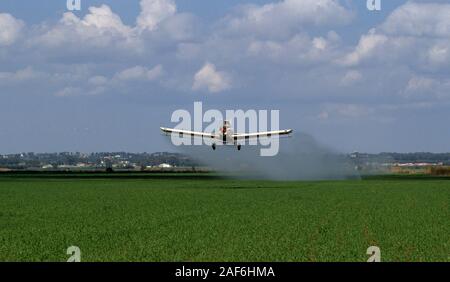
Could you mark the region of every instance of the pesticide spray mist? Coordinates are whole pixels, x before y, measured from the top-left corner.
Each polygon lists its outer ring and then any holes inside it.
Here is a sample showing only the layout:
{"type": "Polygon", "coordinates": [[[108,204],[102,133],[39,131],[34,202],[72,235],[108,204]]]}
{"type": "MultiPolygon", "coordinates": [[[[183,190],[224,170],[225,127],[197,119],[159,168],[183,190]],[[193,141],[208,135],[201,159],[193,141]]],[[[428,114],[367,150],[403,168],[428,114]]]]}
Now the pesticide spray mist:
{"type": "Polygon", "coordinates": [[[319,143],[310,135],[303,133],[294,133],[293,137],[285,138],[280,138],[280,151],[276,156],[270,157],[264,157],[260,156],[260,146],[243,146],[239,152],[235,146],[218,146],[214,152],[210,146],[180,146],[176,148],[179,152],[189,156],[198,162],[215,170],[231,177],[251,179],[286,180],[319,180],[359,178],[359,173],[355,170],[355,166],[347,156],[338,152],[319,143]]]}

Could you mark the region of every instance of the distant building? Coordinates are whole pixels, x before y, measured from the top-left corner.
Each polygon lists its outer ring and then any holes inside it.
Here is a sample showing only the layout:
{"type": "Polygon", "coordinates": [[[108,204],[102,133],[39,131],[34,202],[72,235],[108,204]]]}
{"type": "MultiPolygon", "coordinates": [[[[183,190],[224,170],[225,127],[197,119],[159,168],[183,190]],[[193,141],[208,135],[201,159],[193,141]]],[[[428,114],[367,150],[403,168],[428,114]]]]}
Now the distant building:
{"type": "Polygon", "coordinates": [[[418,167],[435,166],[440,166],[444,164],[442,162],[436,163],[432,163],[420,162],[418,163],[394,163],[394,166],[403,167],[418,167]]]}
{"type": "Polygon", "coordinates": [[[78,167],[74,165],[58,165],[58,168],[61,169],[75,169],[78,167]]]}
{"type": "Polygon", "coordinates": [[[353,151],[350,155],[351,158],[358,158],[359,154],[359,152],[355,151],[353,151]]]}
{"type": "Polygon", "coordinates": [[[163,163],[157,166],[160,168],[172,168],[172,165],[165,163],[163,163]]]}

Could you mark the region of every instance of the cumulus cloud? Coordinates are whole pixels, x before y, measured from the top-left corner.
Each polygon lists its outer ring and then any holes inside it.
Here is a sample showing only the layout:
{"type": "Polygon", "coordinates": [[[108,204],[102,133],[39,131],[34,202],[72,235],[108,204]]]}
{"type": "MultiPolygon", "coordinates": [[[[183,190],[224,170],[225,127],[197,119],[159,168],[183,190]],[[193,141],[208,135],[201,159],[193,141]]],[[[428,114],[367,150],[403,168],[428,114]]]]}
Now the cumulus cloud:
{"type": "Polygon", "coordinates": [[[88,8],[88,13],[82,18],[71,12],[64,13],[60,20],[54,24],[44,23],[34,26],[29,37],[26,41],[27,46],[40,51],[40,53],[47,52],[49,56],[59,57],[63,52],[66,57],[76,57],[91,61],[97,57],[108,58],[112,60],[121,60],[125,57],[132,59],[150,58],[168,47],[176,44],[180,41],[193,40],[197,30],[197,20],[194,15],[187,13],[177,13],[175,2],[171,0],[140,0],[141,11],[137,18],[135,25],[128,25],[124,23],[119,15],[114,12],[108,5],[93,6],[88,8]]]}
{"type": "MultiPolygon", "coordinates": [[[[2,87],[0,103],[24,99],[15,93],[26,93],[29,106],[46,94],[73,98],[77,103],[54,103],[63,112],[69,106],[93,103],[93,113],[106,102],[108,111],[115,106],[122,111],[134,111],[136,102],[172,107],[174,101],[187,104],[194,98],[185,92],[215,93],[228,90],[225,96],[213,95],[208,97],[211,103],[223,102],[224,107],[236,105],[236,100],[243,104],[259,103],[254,107],[267,106],[269,101],[280,107],[287,122],[293,121],[304,130],[319,132],[321,127],[340,122],[344,127],[327,128],[333,142],[350,124],[358,125],[363,131],[351,130],[362,134],[376,132],[362,121],[388,120],[403,115],[410,121],[414,111],[425,105],[425,111],[442,110],[444,118],[450,101],[450,37],[448,31],[448,1],[434,4],[411,2],[399,6],[387,17],[387,9],[372,20],[381,22],[362,31],[360,30],[373,22],[357,17],[344,3],[352,6],[355,1],[335,0],[275,0],[235,7],[218,20],[211,17],[197,18],[194,14],[179,12],[174,0],[140,0],[141,9],[134,21],[129,19],[130,11],[116,11],[105,5],[91,7],[80,13],[64,13],[59,21],[45,20],[41,23],[27,25],[9,15],[0,14],[0,83],[2,87]],[[358,28],[344,27],[354,19],[358,28]],[[100,95],[109,96],[90,99],[88,95],[100,95]],[[127,21],[123,20],[122,13],[128,13],[127,21]],[[302,117],[309,117],[311,122],[303,121],[302,117]],[[324,106],[323,101],[336,104],[324,106]]],[[[51,107],[52,98],[45,98],[50,103],[43,108],[51,107]]]]}
{"type": "Polygon", "coordinates": [[[19,38],[20,34],[21,31],[24,26],[24,23],[22,21],[15,18],[9,14],[5,13],[0,13],[0,46],[7,46],[12,44],[19,38]]]}
{"type": "Polygon", "coordinates": [[[217,71],[215,65],[208,62],[194,75],[194,81],[192,89],[195,90],[207,90],[212,93],[219,92],[229,89],[231,86],[231,80],[228,74],[224,72],[217,71]]]}
{"type": "Polygon", "coordinates": [[[361,36],[359,42],[352,52],[337,61],[344,66],[355,66],[368,61],[375,59],[372,64],[383,64],[396,63],[405,65],[418,70],[437,71],[443,68],[448,68],[450,64],[450,4],[408,2],[395,9],[381,25],[372,29],[367,33],[361,36]]]}
{"type": "Polygon", "coordinates": [[[377,49],[381,47],[388,39],[385,35],[381,34],[376,34],[373,28],[367,35],[363,35],[359,41],[353,52],[347,55],[341,62],[343,64],[349,66],[353,66],[359,64],[362,60],[371,56],[377,51],[377,49]]]}
{"type": "MultiPolygon", "coordinates": [[[[346,22],[352,15],[335,0],[306,1],[297,1],[287,0],[260,6],[254,5],[239,8],[240,12],[231,14],[223,19],[230,28],[237,22],[248,27],[247,31],[252,32],[254,23],[259,24],[259,18],[254,22],[255,17],[263,16],[263,26],[268,23],[264,17],[283,19],[282,29],[286,29],[291,35],[281,40],[252,37],[248,40],[228,40],[222,25],[213,25],[212,31],[197,38],[193,37],[196,30],[194,16],[184,13],[178,13],[174,0],[140,0],[141,11],[136,20],[136,26],[125,25],[119,15],[113,12],[109,6],[90,7],[85,17],[79,17],[70,12],[64,13],[60,21],[55,24],[44,23],[33,28],[26,47],[33,47],[34,53],[54,59],[63,57],[84,60],[80,63],[88,63],[101,71],[94,74],[104,78],[112,76],[102,73],[104,61],[111,61],[116,69],[110,81],[153,80],[162,75],[161,65],[152,70],[142,67],[142,59],[144,64],[156,61],[169,65],[168,71],[176,69],[180,58],[189,58],[191,64],[213,60],[221,65],[227,65],[234,70],[232,58],[237,63],[241,58],[253,60],[268,60],[272,62],[292,64],[299,63],[325,62],[337,52],[340,37],[333,30],[322,36],[311,36],[305,31],[297,32],[297,25],[320,25],[346,22]],[[124,70],[123,57],[137,66],[124,70]],[[176,54],[170,58],[170,50],[177,50],[176,54]]],[[[231,88],[231,78],[226,72],[215,71],[215,65],[207,64],[196,73],[178,73],[179,78],[172,78],[164,84],[168,87],[179,89],[181,83],[185,90],[205,90],[209,92],[219,92],[231,88]],[[186,82],[178,83],[174,81],[187,81],[186,76],[190,82],[186,86],[186,82]],[[190,80],[194,74],[194,83],[190,80]]],[[[86,80],[92,86],[106,84],[105,80],[98,78],[86,80]]],[[[76,93],[70,89],[66,93],[76,93]]]]}
{"type": "Polygon", "coordinates": [[[30,40],[31,43],[39,46],[50,47],[79,46],[90,46],[106,48],[107,47],[136,45],[137,39],[133,32],[133,28],[124,24],[119,16],[113,12],[109,6],[105,5],[97,7],[90,7],[89,12],[85,17],[81,19],[71,12],[64,13],[58,24],[49,27],[45,26],[41,27],[42,32],[30,40]]]}
{"type": "Polygon", "coordinates": [[[322,26],[328,24],[341,24],[348,23],[353,15],[336,0],[305,0],[301,1],[295,0],[285,0],[279,2],[266,4],[261,6],[255,5],[246,5],[237,10],[235,15],[227,17],[224,22],[225,30],[229,33],[241,35],[247,33],[264,37],[278,38],[289,35],[296,32],[302,27],[306,25],[322,26]]]}
{"type": "MultiPolygon", "coordinates": [[[[379,91],[382,85],[392,85],[389,93],[414,92],[405,86],[409,81],[410,76],[426,72],[434,79],[433,74],[450,69],[450,38],[446,34],[448,19],[444,16],[450,4],[430,4],[409,2],[397,8],[384,22],[361,35],[357,46],[350,45],[333,30],[340,24],[347,24],[353,17],[353,13],[337,0],[284,0],[261,5],[246,5],[238,7],[218,21],[213,22],[208,28],[194,30],[195,15],[179,13],[174,0],[140,0],[141,10],[134,25],[128,25],[106,5],[89,8],[86,16],[80,17],[70,12],[65,13],[58,23],[42,23],[27,30],[28,38],[19,53],[26,50],[31,61],[38,62],[37,56],[58,63],[35,69],[46,69],[52,81],[58,84],[62,96],[72,96],[76,93],[93,91],[103,93],[102,89],[110,89],[109,84],[120,85],[120,89],[125,91],[131,87],[137,87],[135,82],[155,81],[165,73],[169,73],[159,85],[178,92],[192,91],[219,92],[242,85],[253,89],[259,95],[271,95],[275,90],[280,97],[292,97],[324,95],[344,90],[335,86],[345,86],[345,95],[354,95],[363,83],[356,83],[366,77],[376,77],[381,81],[363,94],[368,96],[379,91]],[[395,79],[382,72],[392,64],[404,72],[395,79]],[[75,63],[89,65],[89,74],[81,74],[67,67],[75,63]],[[233,73],[233,81],[227,72],[217,70],[211,62],[233,73]],[[412,32],[416,25],[424,27],[421,31],[412,32]],[[199,64],[205,64],[199,69],[199,64]]],[[[0,60],[10,54],[3,55],[0,49],[0,60]]]]}
{"type": "Polygon", "coordinates": [[[130,34],[131,30],[128,26],[124,25],[121,19],[117,14],[113,13],[109,6],[105,5],[101,5],[100,7],[90,7],[89,10],[90,13],[85,16],[83,20],[80,21],[78,18],[74,17],[72,13],[68,13],[69,17],[63,18],[63,21],[66,20],[65,24],[70,25],[72,24],[77,25],[92,27],[96,28],[100,33],[108,33],[106,32],[116,33],[121,35],[126,36],[130,34]]]}
{"type": "Polygon", "coordinates": [[[301,63],[322,62],[328,61],[336,55],[337,49],[340,43],[340,38],[336,32],[330,31],[325,38],[320,36],[312,38],[307,34],[304,33],[295,35],[287,40],[254,40],[248,45],[247,52],[251,57],[267,58],[275,62],[291,63],[301,63]]]}
{"type": "Polygon", "coordinates": [[[160,22],[172,16],[176,13],[176,3],[172,0],[141,0],[140,4],[141,8],[141,12],[137,19],[137,26],[142,30],[148,30],[152,31],[157,29],[160,22]]]}
{"type": "Polygon", "coordinates": [[[389,34],[394,35],[425,36],[429,36],[446,37],[450,36],[450,4],[426,3],[407,2],[407,3],[394,10],[381,27],[383,31],[389,34]]]}

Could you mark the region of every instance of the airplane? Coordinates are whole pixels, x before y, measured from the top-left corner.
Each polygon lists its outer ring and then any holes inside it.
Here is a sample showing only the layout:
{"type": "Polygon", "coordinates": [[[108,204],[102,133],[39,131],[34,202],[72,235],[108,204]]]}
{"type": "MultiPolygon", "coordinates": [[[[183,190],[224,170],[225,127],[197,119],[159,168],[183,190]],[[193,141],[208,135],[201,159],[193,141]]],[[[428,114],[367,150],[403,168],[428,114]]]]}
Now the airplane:
{"type": "Polygon", "coordinates": [[[272,131],[249,133],[234,133],[230,126],[230,121],[225,120],[220,128],[218,134],[213,133],[199,132],[184,130],[161,127],[159,128],[166,134],[179,134],[180,138],[186,135],[194,137],[207,138],[213,139],[212,149],[216,151],[216,143],[220,143],[224,145],[230,145],[237,146],[237,150],[241,150],[241,144],[237,143],[241,140],[247,140],[255,138],[260,138],[264,137],[269,138],[273,136],[279,136],[292,134],[293,130],[291,129],[272,131]]]}

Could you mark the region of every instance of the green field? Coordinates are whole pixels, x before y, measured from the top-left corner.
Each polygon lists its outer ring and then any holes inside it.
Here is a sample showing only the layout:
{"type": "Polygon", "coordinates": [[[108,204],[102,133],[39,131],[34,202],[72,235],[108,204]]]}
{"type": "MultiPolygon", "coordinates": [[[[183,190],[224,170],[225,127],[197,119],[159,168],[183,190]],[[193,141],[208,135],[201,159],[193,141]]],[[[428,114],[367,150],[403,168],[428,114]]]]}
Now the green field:
{"type": "Polygon", "coordinates": [[[1,174],[0,179],[0,261],[67,261],[66,249],[72,245],[80,247],[83,261],[363,261],[369,259],[365,249],[372,245],[380,246],[382,261],[450,261],[450,181],[444,178],[414,177],[391,177],[344,181],[280,182],[223,179],[209,175],[157,175],[143,174],[79,175],[1,174]]]}

